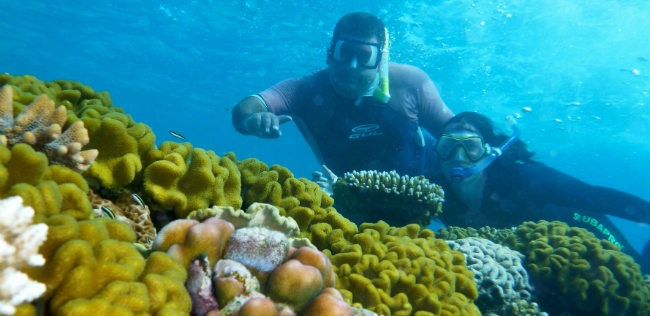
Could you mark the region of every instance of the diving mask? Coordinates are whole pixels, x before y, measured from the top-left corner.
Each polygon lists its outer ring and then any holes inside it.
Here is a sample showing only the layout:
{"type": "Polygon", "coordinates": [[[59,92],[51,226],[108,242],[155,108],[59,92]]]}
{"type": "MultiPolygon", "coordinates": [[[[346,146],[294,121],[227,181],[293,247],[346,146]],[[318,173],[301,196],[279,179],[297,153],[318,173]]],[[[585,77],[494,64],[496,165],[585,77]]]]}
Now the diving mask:
{"type": "Polygon", "coordinates": [[[477,135],[465,136],[460,136],[449,134],[443,134],[438,142],[435,146],[435,149],[439,156],[443,160],[449,160],[458,147],[462,148],[471,162],[475,162],[482,158],[489,150],[489,146],[485,143],[483,138],[477,135]]]}
{"type": "Polygon", "coordinates": [[[377,68],[381,60],[382,52],[379,44],[343,38],[339,38],[332,42],[331,46],[328,51],[328,57],[330,61],[339,64],[346,64],[356,57],[357,66],[367,69],[373,69],[377,68]]]}

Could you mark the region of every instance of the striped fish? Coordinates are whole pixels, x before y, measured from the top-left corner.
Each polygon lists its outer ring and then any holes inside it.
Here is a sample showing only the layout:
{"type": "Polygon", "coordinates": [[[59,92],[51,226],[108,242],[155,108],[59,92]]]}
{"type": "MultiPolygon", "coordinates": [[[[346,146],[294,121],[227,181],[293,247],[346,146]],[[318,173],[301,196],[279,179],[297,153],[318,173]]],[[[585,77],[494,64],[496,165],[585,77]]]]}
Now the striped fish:
{"type": "Polygon", "coordinates": [[[178,133],[173,131],[170,131],[170,134],[173,136],[182,140],[185,140],[185,137],[178,133]]]}
{"type": "Polygon", "coordinates": [[[115,215],[114,214],[109,207],[101,206],[101,209],[104,214],[112,219],[115,219],[115,215]]]}
{"type": "Polygon", "coordinates": [[[140,206],[145,207],[145,204],[141,197],[136,193],[132,193],[132,195],[134,199],[140,206]]]}

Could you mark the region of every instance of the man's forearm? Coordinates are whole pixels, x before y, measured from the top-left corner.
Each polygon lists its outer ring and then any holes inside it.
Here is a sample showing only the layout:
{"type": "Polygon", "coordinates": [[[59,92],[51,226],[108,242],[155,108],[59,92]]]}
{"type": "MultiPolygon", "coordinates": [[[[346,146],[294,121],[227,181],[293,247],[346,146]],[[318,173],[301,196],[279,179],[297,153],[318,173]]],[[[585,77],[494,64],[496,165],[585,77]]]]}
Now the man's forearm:
{"type": "Polygon", "coordinates": [[[262,112],[266,112],[266,108],[262,102],[256,97],[249,96],[245,98],[241,101],[233,108],[232,113],[232,123],[236,130],[245,135],[251,135],[251,133],[246,130],[245,122],[247,118],[251,115],[255,113],[262,112]]]}

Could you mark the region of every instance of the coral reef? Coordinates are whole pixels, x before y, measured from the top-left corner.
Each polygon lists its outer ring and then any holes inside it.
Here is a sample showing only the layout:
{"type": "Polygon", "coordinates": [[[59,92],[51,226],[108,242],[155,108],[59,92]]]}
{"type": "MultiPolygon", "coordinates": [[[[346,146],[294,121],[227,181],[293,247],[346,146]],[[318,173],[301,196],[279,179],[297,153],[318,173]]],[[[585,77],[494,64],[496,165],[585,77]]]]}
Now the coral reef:
{"type": "Polygon", "coordinates": [[[81,175],[67,168],[55,165],[49,166],[47,157],[42,153],[34,151],[28,144],[16,144],[11,150],[0,145],[0,193],[1,197],[14,196],[22,196],[24,206],[31,206],[36,212],[34,223],[42,223],[47,217],[57,214],[65,214],[73,216],[76,220],[92,219],[92,211],[91,206],[86,196],[89,186],[81,175]]]}
{"type": "Polygon", "coordinates": [[[382,220],[393,226],[401,226],[415,223],[425,227],[430,224],[431,219],[439,215],[442,211],[442,203],[444,199],[444,193],[441,187],[431,183],[422,176],[415,177],[401,176],[394,171],[388,172],[364,171],[359,172],[355,171],[339,178],[333,186],[333,191],[337,206],[353,214],[358,214],[363,217],[364,221],[371,222],[382,220]]]}
{"type": "Polygon", "coordinates": [[[67,111],[67,117],[63,126],[63,130],[69,129],[80,120],[87,130],[90,141],[82,148],[88,150],[98,150],[99,154],[92,165],[84,173],[93,186],[115,189],[126,185],[134,181],[142,168],[141,158],[149,151],[155,147],[155,136],[149,127],[141,123],[135,123],[130,115],[124,113],[123,109],[113,106],[112,101],[108,92],[96,92],[90,87],[75,81],[57,80],[50,82],[44,82],[32,76],[12,76],[8,74],[0,74],[0,85],[13,86],[14,93],[13,100],[14,115],[23,111],[26,105],[32,102],[40,95],[45,94],[56,106],[63,105],[67,111]]]}
{"type": "Polygon", "coordinates": [[[575,315],[650,315],[650,287],[646,286],[638,264],[629,256],[620,251],[619,247],[606,240],[600,240],[583,228],[571,227],[561,222],[538,221],[538,223],[526,222],[519,226],[515,232],[516,238],[509,239],[504,242],[507,246],[523,253],[527,258],[526,268],[531,278],[531,282],[536,288],[537,299],[542,309],[554,315],[565,311],[575,315]]]}
{"type": "Polygon", "coordinates": [[[47,237],[48,227],[44,224],[31,224],[35,211],[30,207],[22,207],[22,197],[10,197],[0,201],[0,248],[0,315],[13,315],[16,311],[16,307],[22,303],[31,301],[37,298],[45,292],[45,285],[32,280],[19,270],[28,265],[33,266],[42,266],[45,262],[44,258],[38,253],[38,249],[47,237]]]}
{"type": "Polygon", "coordinates": [[[336,288],[340,290],[346,302],[350,302],[356,307],[362,307],[381,315],[481,315],[473,301],[478,295],[472,272],[467,269],[464,256],[460,252],[452,251],[443,240],[435,239],[433,232],[413,224],[399,228],[391,227],[386,223],[381,221],[375,224],[365,223],[360,226],[360,232],[347,241],[342,231],[322,225],[312,227],[314,244],[323,248],[333,265],[338,278],[336,288]]]}
{"type": "Polygon", "coordinates": [[[198,221],[202,221],[208,218],[213,217],[219,218],[229,222],[234,225],[235,229],[250,227],[263,227],[268,228],[274,231],[281,232],[288,238],[289,245],[296,248],[304,246],[315,248],[307,238],[297,238],[300,234],[300,230],[297,223],[293,218],[281,216],[278,208],[272,205],[263,203],[254,203],[245,210],[236,210],[231,207],[222,207],[214,206],[211,208],[195,211],[189,214],[187,219],[193,219],[198,221]]]}
{"type": "Polygon", "coordinates": [[[548,316],[538,311],[535,313],[528,310],[520,314],[518,310],[513,310],[511,306],[520,306],[524,300],[531,303],[531,289],[528,279],[528,273],[521,264],[525,258],[522,254],[501,245],[496,244],[488,240],[475,237],[470,237],[447,242],[452,250],[459,251],[465,255],[468,269],[474,272],[474,278],[478,287],[478,297],[475,302],[483,314],[512,315],[538,314],[548,316]]]}
{"type": "Polygon", "coordinates": [[[36,98],[32,103],[22,110],[14,120],[13,93],[14,89],[9,85],[5,85],[0,90],[0,139],[0,144],[10,148],[19,143],[27,143],[38,151],[45,153],[51,163],[68,167],[78,172],[83,172],[92,164],[98,155],[98,151],[93,149],[80,151],[89,141],[88,132],[84,127],[83,121],[72,124],[62,135],[62,127],[65,123],[67,111],[63,105],[55,109],[53,101],[49,100],[47,96],[43,94],[36,98]]]}
{"type": "Polygon", "coordinates": [[[105,199],[98,195],[92,190],[88,190],[88,198],[92,205],[94,216],[97,218],[107,216],[102,207],[108,208],[114,215],[115,219],[128,225],[133,229],[136,234],[136,242],[146,248],[151,248],[156,234],[156,230],[151,219],[149,210],[147,206],[141,206],[133,200],[132,194],[124,193],[118,195],[115,205],[111,200],[105,199]]]}
{"type": "Polygon", "coordinates": [[[450,226],[447,228],[441,228],[435,233],[436,238],[447,240],[453,240],[462,239],[470,237],[475,237],[488,240],[498,244],[503,244],[504,241],[509,238],[514,238],[515,229],[499,229],[487,226],[476,229],[471,227],[467,228],[463,228],[454,226],[450,226]]]}

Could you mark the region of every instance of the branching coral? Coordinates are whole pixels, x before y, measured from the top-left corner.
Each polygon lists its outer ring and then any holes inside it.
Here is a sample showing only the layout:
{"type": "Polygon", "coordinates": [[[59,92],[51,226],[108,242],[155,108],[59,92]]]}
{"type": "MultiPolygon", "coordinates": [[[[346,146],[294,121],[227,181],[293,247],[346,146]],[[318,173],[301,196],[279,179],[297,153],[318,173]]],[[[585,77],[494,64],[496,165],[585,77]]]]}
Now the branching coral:
{"type": "Polygon", "coordinates": [[[35,211],[30,207],[22,207],[22,197],[10,197],[0,201],[0,248],[0,315],[13,315],[16,311],[15,307],[24,302],[29,302],[37,298],[45,292],[45,285],[32,280],[19,270],[26,266],[42,266],[45,262],[44,258],[38,253],[38,247],[46,240],[48,228],[46,224],[31,224],[35,211]]]}
{"type": "Polygon", "coordinates": [[[64,106],[60,106],[55,109],[54,103],[44,93],[38,97],[14,119],[13,94],[14,89],[9,85],[5,85],[0,90],[0,139],[0,143],[10,148],[19,143],[25,143],[46,154],[51,163],[68,167],[78,172],[83,172],[91,166],[99,153],[95,149],[80,151],[89,141],[88,132],[84,127],[83,121],[72,124],[62,135],[62,127],[66,121],[67,110],[64,106]]]}
{"type": "MultiPolygon", "coordinates": [[[[522,254],[501,245],[496,244],[488,240],[474,237],[470,237],[453,241],[446,241],[452,250],[459,251],[465,255],[468,268],[474,272],[474,278],[478,286],[479,296],[475,302],[484,314],[493,313],[500,315],[522,315],[531,314],[531,311],[526,311],[526,314],[520,313],[520,310],[513,310],[512,305],[521,305],[521,301],[528,301],[531,306],[531,289],[528,279],[528,274],[521,263],[525,258],[522,254]]],[[[532,314],[546,315],[538,312],[532,314]]]]}
{"type": "Polygon", "coordinates": [[[374,222],[381,220],[395,226],[401,226],[416,223],[424,227],[428,225],[433,217],[438,216],[442,211],[442,205],[444,193],[441,187],[431,183],[422,176],[417,177],[401,176],[394,171],[388,172],[365,171],[344,174],[334,185],[333,189],[337,207],[342,208],[350,212],[361,215],[365,221],[374,222]]]}
{"type": "Polygon", "coordinates": [[[621,252],[620,248],[608,241],[597,239],[593,234],[582,228],[570,227],[566,223],[539,221],[538,223],[526,222],[518,227],[515,233],[517,237],[506,240],[505,245],[524,253],[527,258],[526,267],[531,277],[531,283],[539,289],[538,303],[542,309],[554,314],[562,312],[569,312],[575,315],[637,315],[646,316],[650,315],[650,288],[646,286],[638,264],[628,255],[621,252]]]}

